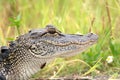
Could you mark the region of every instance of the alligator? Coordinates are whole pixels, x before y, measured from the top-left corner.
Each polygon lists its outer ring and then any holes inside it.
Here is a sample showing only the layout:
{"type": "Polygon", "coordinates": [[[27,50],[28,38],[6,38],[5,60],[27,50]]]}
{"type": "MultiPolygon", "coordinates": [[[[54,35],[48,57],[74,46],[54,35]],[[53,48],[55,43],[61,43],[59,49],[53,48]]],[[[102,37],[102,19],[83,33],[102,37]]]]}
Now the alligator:
{"type": "Polygon", "coordinates": [[[84,51],[97,42],[99,36],[93,33],[89,33],[84,35],[78,34],[65,34],[60,31],[55,27],[52,25],[46,25],[46,27],[41,29],[37,29],[31,30],[27,33],[18,37],[17,37],[15,41],[11,41],[8,46],[1,46],[0,51],[0,80],[27,80],[34,74],[43,68],[50,62],[56,58],[61,57],[59,58],[64,58],[68,57],[73,56],[84,51]]]}

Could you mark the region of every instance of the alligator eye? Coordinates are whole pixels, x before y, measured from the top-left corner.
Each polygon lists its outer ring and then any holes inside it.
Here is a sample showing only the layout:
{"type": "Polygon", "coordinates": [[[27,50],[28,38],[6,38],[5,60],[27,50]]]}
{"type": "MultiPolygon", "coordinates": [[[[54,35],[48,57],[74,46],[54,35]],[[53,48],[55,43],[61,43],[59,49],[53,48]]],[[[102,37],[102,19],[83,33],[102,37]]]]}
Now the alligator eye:
{"type": "Polygon", "coordinates": [[[47,25],[46,28],[48,33],[53,34],[57,32],[55,27],[52,25],[47,25]]]}
{"type": "Polygon", "coordinates": [[[65,36],[61,33],[62,32],[58,30],[52,25],[47,25],[45,29],[46,31],[41,34],[41,36],[42,36],[48,33],[51,34],[55,34],[56,33],[61,36],[65,36]]]}
{"type": "Polygon", "coordinates": [[[56,30],[53,28],[49,28],[48,31],[51,35],[52,34],[56,33],[56,30]]]}

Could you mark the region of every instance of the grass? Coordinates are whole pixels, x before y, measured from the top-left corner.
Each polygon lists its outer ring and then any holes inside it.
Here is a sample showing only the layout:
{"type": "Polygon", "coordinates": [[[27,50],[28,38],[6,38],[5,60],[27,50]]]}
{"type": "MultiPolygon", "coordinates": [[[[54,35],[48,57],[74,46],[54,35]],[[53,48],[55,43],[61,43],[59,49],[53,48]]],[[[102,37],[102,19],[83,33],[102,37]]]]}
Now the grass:
{"type": "Polygon", "coordinates": [[[34,28],[41,28],[48,24],[52,24],[54,25],[60,30],[65,33],[75,33],[79,32],[84,34],[89,32],[93,32],[99,35],[99,40],[96,45],[95,45],[83,53],[67,59],[57,59],[53,62],[46,66],[43,70],[39,72],[35,75],[32,77],[52,77],[50,78],[73,74],[86,75],[91,75],[93,76],[100,73],[106,73],[110,75],[116,75],[120,70],[119,65],[120,67],[120,57],[119,59],[120,53],[119,55],[120,47],[120,40],[119,42],[120,36],[119,37],[120,33],[119,34],[120,28],[120,21],[119,23],[120,18],[119,13],[120,15],[120,5],[118,0],[89,0],[91,1],[85,0],[30,0],[32,1],[26,0],[10,0],[4,1],[6,0],[0,0],[0,12],[1,10],[0,17],[0,45],[7,45],[8,42],[15,39],[18,35],[23,34],[34,28]],[[114,57],[114,61],[112,63],[108,64],[105,59],[109,56],[113,56],[114,57]]]}

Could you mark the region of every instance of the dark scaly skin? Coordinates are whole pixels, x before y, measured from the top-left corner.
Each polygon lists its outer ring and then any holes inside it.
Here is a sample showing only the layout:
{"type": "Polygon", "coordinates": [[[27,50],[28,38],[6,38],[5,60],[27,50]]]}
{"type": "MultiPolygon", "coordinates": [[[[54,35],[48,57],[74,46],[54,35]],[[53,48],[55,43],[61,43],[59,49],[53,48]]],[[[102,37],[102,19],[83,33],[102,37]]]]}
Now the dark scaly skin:
{"type": "Polygon", "coordinates": [[[46,28],[34,30],[32,30],[25,34],[20,36],[14,41],[10,43],[8,47],[7,46],[3,46],[1,47],[0,58],[0,80],[6,80],[4,79],[11,80],[27,80],[31,77],[30,76],[34,74],[41,69],[52,60],[55,58],[60,57],[66,57],[73,56],[84,51],[92,45],[95,44],[98,38],[97,34],[89,33],[85,35],[71,34],[64,34],[62,33],[53,26],[51,25],[47,25],[46,28]]]}

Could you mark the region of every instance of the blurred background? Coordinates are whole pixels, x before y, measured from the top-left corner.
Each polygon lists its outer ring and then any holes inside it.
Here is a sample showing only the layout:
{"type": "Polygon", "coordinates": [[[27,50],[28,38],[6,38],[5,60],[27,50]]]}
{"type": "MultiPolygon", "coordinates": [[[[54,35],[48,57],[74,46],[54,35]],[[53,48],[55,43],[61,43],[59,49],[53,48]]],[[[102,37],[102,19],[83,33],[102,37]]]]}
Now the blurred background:
{"type": "Polygon", "coordinates": [[[72,34],[79,33],[85,34],[89,32],[93,32],[99,35],[99,39],[96,45],[93,46],[89,49],[81,54],[65,59],[63,59],[59,58],[55,60],[48,65],[41,71],[32,76],[32,78],[34,78],[43,77],[43,78],[67,76],[71,75],[88,76],[86,75],[94,76],[103,74],[110,75],[114,77],[118,76],[120,72],[120,57],[119,59],[120,53],[120,23],[120,0],[0,0],[0,46],[4,45],[8,45],[8,42],[14,40],[18,36],[27,32],[32,29],[41,28],[45,27],[48,24],[52,24],[54,25],[60,30],[64,33],[72,34]]]}

